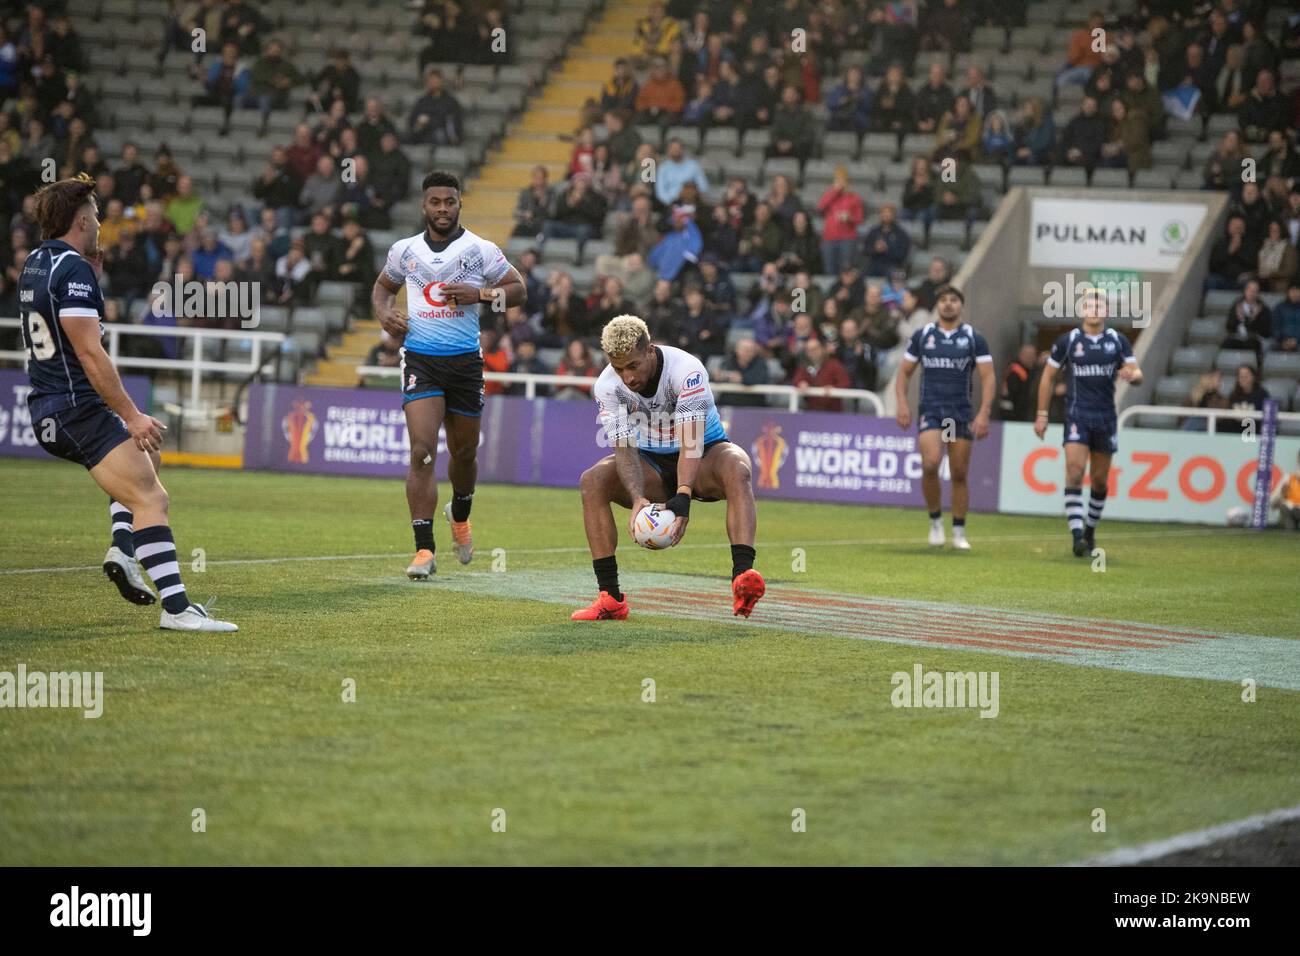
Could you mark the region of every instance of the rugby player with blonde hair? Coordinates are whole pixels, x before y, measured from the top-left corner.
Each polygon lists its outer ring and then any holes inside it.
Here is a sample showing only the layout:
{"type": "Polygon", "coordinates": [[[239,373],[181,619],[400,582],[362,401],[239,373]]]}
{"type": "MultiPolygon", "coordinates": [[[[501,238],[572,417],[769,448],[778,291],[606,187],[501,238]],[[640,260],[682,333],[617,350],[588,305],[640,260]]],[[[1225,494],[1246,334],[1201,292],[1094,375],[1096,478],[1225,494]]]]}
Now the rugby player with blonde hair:
{"type": "Polygon", "coordinates": [[[1071,532],[1073,554],[1078,558],[1092,553],[1096,546],[1095,533],[1106,501],[1112,456],[1118,451],[1117,411],[1115,397],[1115,380],[1138,384],[1143,378],[1128,337],[1106,324],[1110,304],[1105,289],[1090,285],[1080,291],[1077,310],[1082,319],[1081,325],[1060,336],[1053,346],[1040,380],[1035,433],[1041,439],[1045,437],[1056,370],[1068,365],[1071,373],[1067,401],[1064,444],[1066,474],[1064,492],[1068,526],[1071,532]],[[1090,494],[1086,519],[1083,506],[1082,485],[1085,469],[1090,477],[1090,494]]]}
{"type": "Polygon", "coordinates": [[[603,432],[613,452],[585,471],[580,480],[584,522],[600,594],[590,606],[573,612],[573,620],[624,620],[628,614],[628,600],[620,589],[615,554],[619,533],[610,504],[631,508],[628,533],[642,508],[656,501],[676,514],[671,542],[675,546],[686,532],[691,502],[726,500],[726,527],[731,544],[733,614],[748,617],[766,589],[762,576],[754,569],[756,516],[749,455],[728,439],[720,421],[703,364],[691,354],[670,346],[652,344],[646,323],[634,315],[615,316],[602,330],[601,347],[609,361],[593,388],[603,432]]]}

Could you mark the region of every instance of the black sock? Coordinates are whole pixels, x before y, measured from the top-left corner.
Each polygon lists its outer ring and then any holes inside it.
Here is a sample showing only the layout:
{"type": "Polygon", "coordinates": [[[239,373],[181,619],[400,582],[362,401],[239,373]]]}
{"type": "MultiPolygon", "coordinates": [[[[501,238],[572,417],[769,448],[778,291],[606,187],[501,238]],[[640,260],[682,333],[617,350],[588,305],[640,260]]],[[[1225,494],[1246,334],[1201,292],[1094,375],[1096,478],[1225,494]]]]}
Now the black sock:
{"type": "Polygon", "coordinates": [[[463,522],[468,520],[471,511],[472,501],[474,496],[472,492],[468,495],[463,496],[453,494],[451,508],[452,520],[456,522],[463,522]]]}
{"type": "Polygon", "coordinates": [[[955,528],[964,527],[965,523],[965,518],[958,518],[954,516],[952,520],[952,526],[955,528]]]}
{"type": "Polygon", "coordinates": [[[427,519],[412,519],[411,523],[414,535],[416,550],[427,550],[431,552],[435,551],[433,532],[433,523],[431,518],[427,519]]]}
{"type": "Polygon", "coordinates": [[[943,511],[939,510],[929,512],[929,516],[931,520],[940,520],[942,516],[942,512],[943,511]]]}
{"type": "Polygon", "coordinates": [[[133,515],[127,508],[115,500],[110,498],[110,509],[111,531],[113,545],[127,556],[134,556],[133,533],[133,515]]]}
{"type": "Polygon", "coordinates": [[[731,549],[733,566],[732,573],[732,580],[753,567],[756,552],[753,546],[732,544],[731,549]]]}
{"type": "Polygon", "coordinates": [[[622,601],[624,596],[619,587],[617,561],[614,554],[606,557],[593,559],[593,567],[597,580],[599,590],[606,592],[617,601],[622,601]]]}

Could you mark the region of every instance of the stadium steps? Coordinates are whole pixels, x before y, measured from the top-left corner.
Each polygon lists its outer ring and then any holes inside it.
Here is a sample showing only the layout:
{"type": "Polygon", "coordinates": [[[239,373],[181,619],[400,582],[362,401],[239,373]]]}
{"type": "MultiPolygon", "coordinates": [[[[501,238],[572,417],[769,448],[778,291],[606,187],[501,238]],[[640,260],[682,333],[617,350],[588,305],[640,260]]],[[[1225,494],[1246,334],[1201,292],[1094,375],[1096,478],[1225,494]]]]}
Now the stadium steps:
{"type": "Polygon", "coordinates": [[[572,150],[571,139],[576,130],[582,105],[589,99],[598,97],[601,84],[611,75],[613,58],[632,53],[632,39],[637,21],[646,14],[647,7],[643,0],[612,0],[567,54],[564,61],[532,99],[522,117],[510,127],[498,148],[491,152],[472,185],[474,206],[473,229],[503,247],[513,228],[513,211],[519,190],[528,184],[531,167],[539,163],[547,165],[552,183],[562,180],[572,150]]]}
{"type": "Polygon", "coordinates": [[[314,372],[303,376],[304,383],[310,385],[351,387],[356,385],[358,380],[356,369],[363,364],[370,350],[379,340],[381,329],[379,321],[371,319],[353,321],[351,330],[344,334],[340,343],[329,348],[329,357],[319,361],[314,372]]]}

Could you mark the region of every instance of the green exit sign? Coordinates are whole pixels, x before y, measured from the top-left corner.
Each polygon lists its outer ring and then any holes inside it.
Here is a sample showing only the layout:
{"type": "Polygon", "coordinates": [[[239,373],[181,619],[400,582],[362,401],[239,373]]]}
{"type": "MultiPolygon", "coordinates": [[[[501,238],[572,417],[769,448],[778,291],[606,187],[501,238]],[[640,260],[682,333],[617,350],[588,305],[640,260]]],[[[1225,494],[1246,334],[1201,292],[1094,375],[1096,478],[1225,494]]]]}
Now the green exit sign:
{"type": "Polygon", "coordinates": [[[1128,270],[1091,270],[1088,275],[1088,279],[1093,284],[1105,288],[1139,283],[1141,277],[1139,272],[1128,270]]]}

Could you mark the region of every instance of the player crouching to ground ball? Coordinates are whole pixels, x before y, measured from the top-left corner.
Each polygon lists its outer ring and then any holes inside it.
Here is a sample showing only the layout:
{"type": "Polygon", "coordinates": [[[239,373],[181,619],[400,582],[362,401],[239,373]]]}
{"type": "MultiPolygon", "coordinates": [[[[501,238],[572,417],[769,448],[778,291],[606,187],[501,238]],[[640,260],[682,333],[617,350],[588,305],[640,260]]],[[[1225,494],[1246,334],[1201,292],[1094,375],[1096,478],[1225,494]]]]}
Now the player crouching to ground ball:
{"type": "Polygon", "coordinates": [[[703,365],[693,355],[674,347],[652,345],[645,321],[625,314],[612,319],[602,331],[601,345],[609,361],[593,388],[601,424],[614,452],[585,471],[580,480],[585,528],[600,594],[592,604],[571,614],[574,620],[624,620],[628,614],[628,602],[620,589],[615,552],[619,532],[610,506],[613,501],[630,510],[629,533],[640,510],[652,502],[661,502],[676,516],[670,545],[676,545],[685,533],[692,498],[704,502],[727,500],[726,524],[732,552],[733,614],[748,617],[765,591],[765,581],[754,568],[756,516],[749,455],[728,439],[722,427],[703,365]]]}
{"type": "Polygon", "coordinates": [[[1092,286],[1081,293],[1080,310],[1083,325],[1060,336],[1052,348],[1040,382],[1035,432],[1040,440],[1045,436],[1055,373],[1064,364],[1072,369],[1067,402],[1064,443],[1066,476],[1064,493],[1068,525],[1073,538],[1073,555],[1082,557],[1095,549],[1095,533],[1106,500],[1111,460],[1118,447],[1115,378],[1136,384],[1143,380],[1128,338],[1113,328],[1106,328],[1107,302],[1105,291],[1092,286]],[[1083,514],[1082,482],[1086,467],[1092,477],[1086,525],[1083,514]]]}
{"type": "Polygon", "coordinates": [[[963,321],[964,296],[957,288],[949,285],[937,289],[935,309],[939,322],[927,324],[913,335],[895,382],[898,425],[906,430],[912,418],[906,397],[909,380],[919,363],[922,373],[917,441],[922,457],[922,486],[931,521],[929,544],[936,546],[944,545],[941,505],[940,466],[946,441],[952,482],[952,542],[955,549],[968,550],[972,547],[964,535],[969,498],[967,475],[972,451],[972,440],[986,438],[996,384],[991,355],[984,337],[963,321]],[[978,367],[982,391],[979,413],[973,413],[970,396],[972,373],[978,367]]]}

